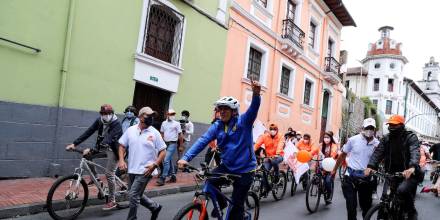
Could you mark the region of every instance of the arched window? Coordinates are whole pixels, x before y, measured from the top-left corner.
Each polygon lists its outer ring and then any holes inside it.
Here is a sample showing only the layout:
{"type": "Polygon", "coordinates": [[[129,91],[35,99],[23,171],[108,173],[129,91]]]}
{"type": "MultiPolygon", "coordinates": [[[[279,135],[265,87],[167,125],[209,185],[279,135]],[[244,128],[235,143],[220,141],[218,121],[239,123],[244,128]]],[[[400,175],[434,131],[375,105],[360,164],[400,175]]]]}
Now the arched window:
{"type": "Polygon", "coordinates": [[[375,63],[374,66],[375,69],[379,69],[381,65],[379,64],[381,63],[375,63]]]}
{"type": "Polygon", "coordinates": [[[432,77],[432,73],[433,72],[429,71],[427,77],[427,81],[431,81],[432,77]]]}

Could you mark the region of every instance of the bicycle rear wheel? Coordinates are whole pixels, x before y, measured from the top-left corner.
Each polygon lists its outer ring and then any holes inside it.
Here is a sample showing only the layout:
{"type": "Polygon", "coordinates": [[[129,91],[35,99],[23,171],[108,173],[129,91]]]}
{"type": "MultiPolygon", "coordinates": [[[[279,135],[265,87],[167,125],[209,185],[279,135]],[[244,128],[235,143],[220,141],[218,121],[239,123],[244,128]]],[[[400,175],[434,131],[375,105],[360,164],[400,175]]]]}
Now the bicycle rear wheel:
{"type": "Polygon", "coordinates": [[[294,196],[296,194],[297,184],[295,178],[293,178],[290,188],[291,189],[290,196],[294,196]]]}
{"type": "MultiPolygon", "coordinates": [[[[277,183],[273,183],[272,194],[275,200],[280,200],[284,197],[286,190],[287,184],[287,180],[286,173],[283,171],[279,171],[279,176],[278,181],[277,183]]],[[[273,177],[272,179],[274,179],[273,177]]]]}
{"type": "Polygon", "coordinates": [[[306,204],[307,210],[311,213],[312,213],[316,212],[319,206],[320,199],[321,195],[321,192],[319,184],[315,184],[318,182],[311,180],[313,181],[309,181],[306,192],[306,204]]]}
{"type": "Polygon", "coordinates": [[[173,219],[174,220],[198,220],[202,219],[204,220],[208,220],[208,212],[207,214],[206,210],[202,210],[202,204],[199,202],[192,202],[190,203],[189,203],[180,209],[173,219]]]}
{"type": "Polygon", "coordinates": [[[374,220],[381,219],[394,220],[398,220],[390,216],[389,216],[385,213],[389,213],[388,212],[384,210],[384,208],[383,204],[376,204],[376,205],[369,209],[364,218],[364,220],[374,220]]]}
{"type": "Polygon", "coordinates": [[[53,219],[58,220],[69,220],[76,219],[81,213],[84,209],[86,205],[88,198],[88,189],[87,185],[83,179],[78,183],[78,175],[71,175],[60,178],[53,184],[48,193],[46,202],[47,210],[49,214],[53,219]]]}

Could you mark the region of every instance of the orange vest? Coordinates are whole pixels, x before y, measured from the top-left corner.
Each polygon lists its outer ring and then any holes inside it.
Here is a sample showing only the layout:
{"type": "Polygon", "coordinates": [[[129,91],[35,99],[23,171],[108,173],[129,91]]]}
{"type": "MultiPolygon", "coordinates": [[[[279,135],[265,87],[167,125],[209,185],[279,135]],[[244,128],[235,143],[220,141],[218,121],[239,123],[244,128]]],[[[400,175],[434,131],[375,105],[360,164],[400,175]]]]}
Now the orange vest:
{"type": "Polygon", "coordinates": [[[304,150],[309,152],[313,154],[311,155],[317,155],[319,151],[319,149],[317,147],[313,146],[314,145],[310,142],[307,144],[304,143],[302,139],[297,143],[296,147],[297,147],[299,151],[304,150]]]}
{"type": "Polygon", "coordinates": [[[275,136],[273,138],[270,134],[266,133],[259,137],[257,141],[254,146],[254,151],[258,150],[263,144],[265,145],[266,155],[266,156],[271,157],[278,155],[279,155],[283,156],[284,154],[283,150],[284,146],[284,137],[280,134],[279,133],[275,136]]]}

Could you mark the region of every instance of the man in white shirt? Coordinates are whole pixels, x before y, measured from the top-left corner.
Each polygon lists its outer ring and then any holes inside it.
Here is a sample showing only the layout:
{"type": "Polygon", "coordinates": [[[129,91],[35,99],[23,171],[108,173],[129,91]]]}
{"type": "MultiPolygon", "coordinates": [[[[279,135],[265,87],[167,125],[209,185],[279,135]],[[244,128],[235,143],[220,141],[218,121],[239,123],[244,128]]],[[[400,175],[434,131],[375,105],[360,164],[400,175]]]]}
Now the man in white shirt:
{"type": "Polygon", "coordinates": [[[183,138],[183,145],[179,145],[178,150],[178,158],[180,158],[182,157],[186,147],[190,141],[191,140],[191,136],[194,132],[194,126],[192,122],[189,119],[190,114],[189,111],[185,110],[184,109],[181,113],[181,117],[180,122],[182,130],[183,138]]]}
{"type": "Polygon", "coordinates": [[[164,140],[166,144],[166,155],[164,160],[162,174],[158,181],[156,182],[158,186],[163,186],[167,177],[171,178],[166,182],[176,182],[175,169],[174,163],[172,161],[173,156],[177,149],[178,143],[182,144],[183,140],[182,131],[180,123],[175,120],[175,116],[176,112],[172,109],[169,109],[167,115],[167,119],[162,123],[160,131],[164,140]]]}
{"type": "Polygon", "coordinates": [[[155,113],[150,107],[144,107],[139,111],[140,124],[129,127],[119,140],[119,161],[118,165],[121,170],[127,170],[127,164],[124,160],[124,156],[127,148],[129,148],[128,157],[129,191],[129,208],[130,208],[127,220],[132,220],[136,219],[137,209],[138,204],[140,203],[151,211],[151,219],[157,219],[157,218],[162,206],[149,198],[143,193],[148,183],[151,179],[153,172],[163,160],[165,156],[166,145],[162,138],[160,133],[152,126],[155,113]]]}

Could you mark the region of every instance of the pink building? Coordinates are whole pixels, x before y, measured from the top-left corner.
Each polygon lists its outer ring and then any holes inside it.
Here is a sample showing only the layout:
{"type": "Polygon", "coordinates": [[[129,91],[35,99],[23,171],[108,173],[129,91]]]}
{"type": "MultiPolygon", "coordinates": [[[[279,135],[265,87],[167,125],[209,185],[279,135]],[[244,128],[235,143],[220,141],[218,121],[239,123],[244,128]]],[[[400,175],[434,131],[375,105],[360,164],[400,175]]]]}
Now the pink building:
{"type": "Polygon", "coordinates": [[[289,126],[304,133],[310,133],[315,144],[324,130],[332,130],[337,136],[341,127],[342,93],[344,89],[341,83],[342,75],[339,70],[339,51],[342,26],[356,26],[354,21],[345,7],[340,0],[231,0],[230,17],[225,64],[221,95],[231,95],[239,98],[242,104],[241,111],[245,110],[250,103],[251,95],[250,78],[258,79],[263,86],[262,105],[257,119],[264,124],[277,123],[283,133],[289,126]]]}

